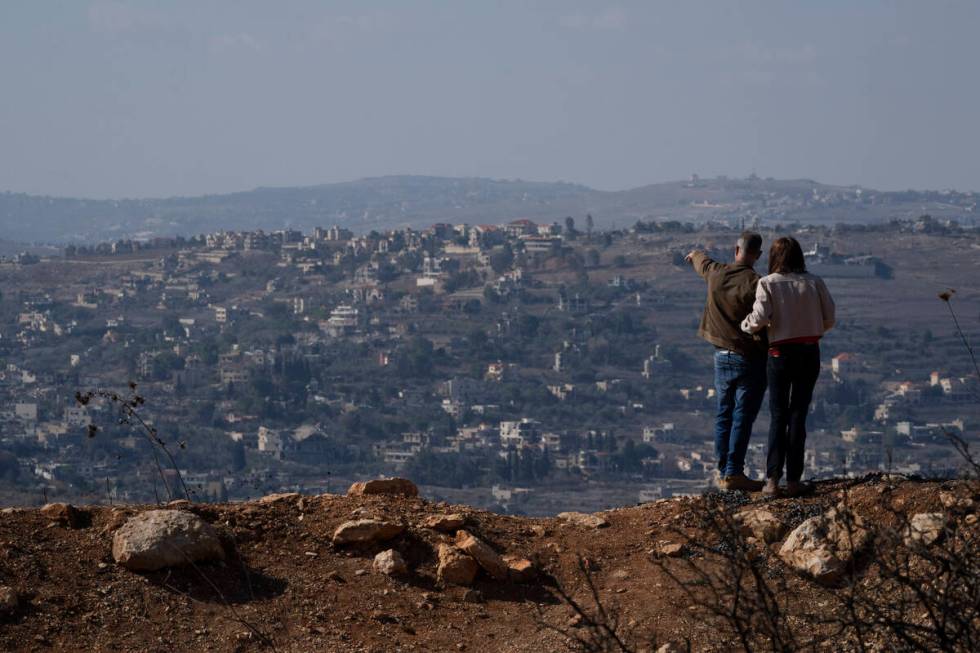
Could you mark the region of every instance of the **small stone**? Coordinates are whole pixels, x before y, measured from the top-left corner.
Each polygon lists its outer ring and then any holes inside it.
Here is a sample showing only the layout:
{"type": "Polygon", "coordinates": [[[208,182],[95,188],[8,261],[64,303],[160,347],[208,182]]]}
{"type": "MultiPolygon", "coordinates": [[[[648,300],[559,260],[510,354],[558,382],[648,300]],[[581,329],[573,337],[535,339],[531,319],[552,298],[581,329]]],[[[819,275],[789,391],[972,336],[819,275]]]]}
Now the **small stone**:
{"type": "Polygon", "coordinates": [[[785,530],[784,524],[769,511],[764,509],[749,509],[736,513],[734,517],[735,521],[739,526],[743,536],[751,536],[767,544],[780,540],[785,530]]]}
{"type": "Polygon", "coordinates": [[[661,542],[651,551],[652,557],[671,557],[669,558],[681,557],[687,549],[683,543],[661,542]]]}
{"type": "Polygon", "coordinates": [[[258,499],[257,503],[263,505],[271,504],[299,499],[302,496],[296,492],[288,492],[284,493],[275,493],[264,496],[258,499]]]}
{"type": "Polygon", "coordinates": [[[503,559],[507,565],[509,578],[514,582],[519,583],[528,583],[533,581],[537,575],[537,570],[531,561],[523,558],[518,558],[506,555],[503,559]]]}
{"type": "Polygon", "coordinates": [[[362,576],[367,575],[368,571],[364,569],[359,569],[354,572],[354,575],[359,577],[362,576]]]}
{"type": "Polygon", "coordinates": [[[399,552],[393,549],[388,549],[377,554],[374,559],[373,565],[374,569],[380,573],[390,576],[406,575],[408,571],[407,565],[399,552]]]}
{"type": "Polygon", "coordinates": [[[404,526],[396,523],[370,519],[362,519],[343,523],[335,530],[332,540],[335,545],[376,543],[389,540],[401,534],[404,530],[404,526]]]}
{"type": "Polygon", "coordinates": [[[443,543],[438,545],[438,560],[437,577],[439,581],[445,585],[469,586],[473,583],[479,568],[478,562],[453,546],[443,543]]]}
{"type": "Polygon", "coordinates": [[[418,487],[408,479],[400,478],[390,478],[388,479],[375,479],[367,481],[357,482],[351,485],[347,493],[347,496],[386,495],[413,497],[418,496],[418,487]]]}
{"type": "Polygon", "coordinates": [[[6,586],[0,586],[0,615],[9,615],[16,611],[19,605],[19,598],[17,592],[10,587],[6,586]]]}
{"type": "Polygon", "coordinates": [[[455,542],[456,547],[474,558],[481,567],[493,578],[499,580],[507,580],[509,573],[508,565],[489,545],[465,530],[460,530],[457,534],[455,542]]]}
{"type": "Polygon", "coordinates": [[[446,533],[453,533],[464,526],[466,519],[464,515],[457,513],[452,514],[438,515],[432,515],[424,519],[420,525],[424,528],[446,533]]]}
{"type": "Polygon", "coordinates": [[[966,497],[958,497],[955,493],[948,491],[941,491],[939,495],[941,503],[945,509],[956,512],[968,512],[974,510],[974,503],[973,499],[966,497]]]}
{"type": "Polygon", "coordinates": [[[606,519],[596,514],[592,514],[577,512],[562,512],[557,515],[557,518],[565,522],[589,528],[604,528],[610,525],[606,519]]]}
{"type": "Polygon", "coordinates": [[[946,516],[942,513],[919,513],[912,517],[904,533],[904,541],[907,547],[916,545],[929,546],[936,542],[942,537],[946,524],[946,516]]]}
{"type": "Polygon", "coordinates": [[[178,499],[167,502],[169,503],[164,504],[169,508],[175,508],[186,507],[191,505],[190,501],[186,499],[178,499]]]}
{"type": "Polygon", "coordinates": [[[64,503],[49,503],[40,508],[40,513],[50,520],[53,523],[57,523],[63,526],[67,526],[74,529],[82,527],[84,513],[70,504],[64,503]]]}
{"type": "Polygon", "coordinates": [[[103,533],[111,533],[117,530],[123,526],[131,515],[126,510],[120,509],[113,509],[106,521],[106,523],[102,530],[103,533]]]}
{"type": "Polygon", "coordinates": [[[341,583],[345,582],[343,578],[337,570],[332,570],[327,573],[326,578],[334,582],[341,583]]]}

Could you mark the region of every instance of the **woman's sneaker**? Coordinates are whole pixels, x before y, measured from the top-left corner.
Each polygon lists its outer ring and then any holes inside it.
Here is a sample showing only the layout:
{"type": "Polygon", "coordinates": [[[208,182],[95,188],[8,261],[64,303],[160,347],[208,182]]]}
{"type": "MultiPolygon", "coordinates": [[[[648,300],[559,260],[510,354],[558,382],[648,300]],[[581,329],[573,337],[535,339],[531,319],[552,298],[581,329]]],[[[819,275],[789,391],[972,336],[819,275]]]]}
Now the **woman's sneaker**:
{"type": "Polygon", "coordinates": [[[721,489],[728,491],[733,491],[738,490],[750,492],[757,492],[763,488],[763,482],[750,479],[743,474],[735,474],[733,475],[724,477],[720,482],[721,489]]]}
{"type": "Polygon", "coordinates": [[[779,487],[779,480],[774,478],[768,478],[762,490],[763,495],[776,498],[782,495],[781,491],[779,487]]]}
{"type": "Polygon", "coordinates": [[[809,494],[813,491],[813,487],[809,484],[798,481],[794,482],[789,480],[786,485],[786,495],[790,497],[797,497],[809,494]]]}

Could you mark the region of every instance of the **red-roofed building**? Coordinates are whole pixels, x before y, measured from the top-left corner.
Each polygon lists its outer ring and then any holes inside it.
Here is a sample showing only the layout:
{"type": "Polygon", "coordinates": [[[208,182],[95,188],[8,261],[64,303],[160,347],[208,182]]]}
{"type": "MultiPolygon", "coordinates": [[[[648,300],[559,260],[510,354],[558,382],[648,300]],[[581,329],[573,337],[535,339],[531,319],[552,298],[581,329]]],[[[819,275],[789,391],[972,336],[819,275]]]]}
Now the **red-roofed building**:
{"type": "Polygon", "coordinates": [[[506,224],[505,229],[510,236],[517,237],[524,235],[537,234],[537,224],[527,219],[518,219],[506,224]]]}

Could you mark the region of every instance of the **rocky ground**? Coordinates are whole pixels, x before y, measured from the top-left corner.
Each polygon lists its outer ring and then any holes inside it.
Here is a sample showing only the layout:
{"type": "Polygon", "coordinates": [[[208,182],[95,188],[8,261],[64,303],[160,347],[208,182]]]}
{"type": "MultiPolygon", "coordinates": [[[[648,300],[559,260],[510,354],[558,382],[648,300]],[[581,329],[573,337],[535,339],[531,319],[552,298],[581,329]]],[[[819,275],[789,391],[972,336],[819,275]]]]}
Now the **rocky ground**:
{"type": "Polygon", "coordinates": [[[5,508],[0,515],[0,650],[31,651],[562,651],[587,626],[562,597],[563,591],[592,610],[587,578],[591,578],[601,603],[621,616],[621,628],[646,641],[635,650],[691,646],[696,651],[739,649],[738,638],[703,610],[674,579],[696,579],[691,562],[715,565],[700,549],[715,536],[702,518],[706,502],[734,516],[771,577],[780,579],[800,602],[815,605],[828,601],[849,561],[847,545],[828,550],[820,538],[833,540],[841,505],[868,534],[922,514],[913,537],[931,546],[949,519],[976,530],[974,486],[961,482],[928,482],[873,476],[857,481],[823,481],[808,498],[767,500],[743,493],[666,500],[591,515],[569,514],[547,519],[518,518],[424,500],[409,483],[366,484],[343,496],[276,495],[249,503],[71,507],[54,503],[42,509],[5,508]]]}

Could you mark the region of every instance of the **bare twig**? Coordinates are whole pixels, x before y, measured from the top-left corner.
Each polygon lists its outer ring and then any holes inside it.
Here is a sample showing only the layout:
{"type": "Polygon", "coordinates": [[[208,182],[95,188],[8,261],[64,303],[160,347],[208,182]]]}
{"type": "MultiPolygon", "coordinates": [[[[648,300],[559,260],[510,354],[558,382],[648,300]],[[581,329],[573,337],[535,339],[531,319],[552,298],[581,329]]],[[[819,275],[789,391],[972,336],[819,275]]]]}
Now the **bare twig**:
{"type": "Polygon", "coordinates": [[[953,321],[956,331],[968,353],[973,364],[977,377],[978,383],[980,383],[980,365],[978,362],[973,349],[960,326],[959,322],[951,303],[952,295],[956,292],[952,288],[937,295],[945,303],[953,321]]]}
{"type": "MultiPolygon", "coordinates": [[[[568,627],[556,626],[539,615],[538,626],[564,636],[569,648],[584,653],[634,653],[638,650],[635,634],[622,625],[620,612],[613,606],[607,606],[603,602],[588,565],[580,555],[577,559],[577,570],[585,585],[593,605],[590,609],[574,597],[573,592],[556,581],[554,589],[562,603],[571,608],[576,625],[568,627]]],[[[654,641],[646,643],[645,649],[653,650],[654,641]]]]}
{"type": "MultiPolygon", "coordinates": [[[[183,492],[184,498],[191,501],[191,496],[174,457],[164,440],[160,437],[157,429],[146,422],[137,409],[145,404],[145,399],[136,392],[136,383],[129,382],[130,396],[126,398],[115,392],[106,390],[97,390],[85,392],[76,392],[75,399],[82,407],[88,404],[94,396],[110,402],[118,407],[120,424],[128,424],[135,427],[137,432],[151,445],[151,452],[158,475],[162,481],[170,500],[176,499],[176,495],[168,480],[160,460],[159,450],[166,456],[183,492]]],[[[100,428],[91,423],[88,428],[88,437],[94,437],[100,428]]],[[[156,503],[161,503],[158,494],[156,503]]]]}

